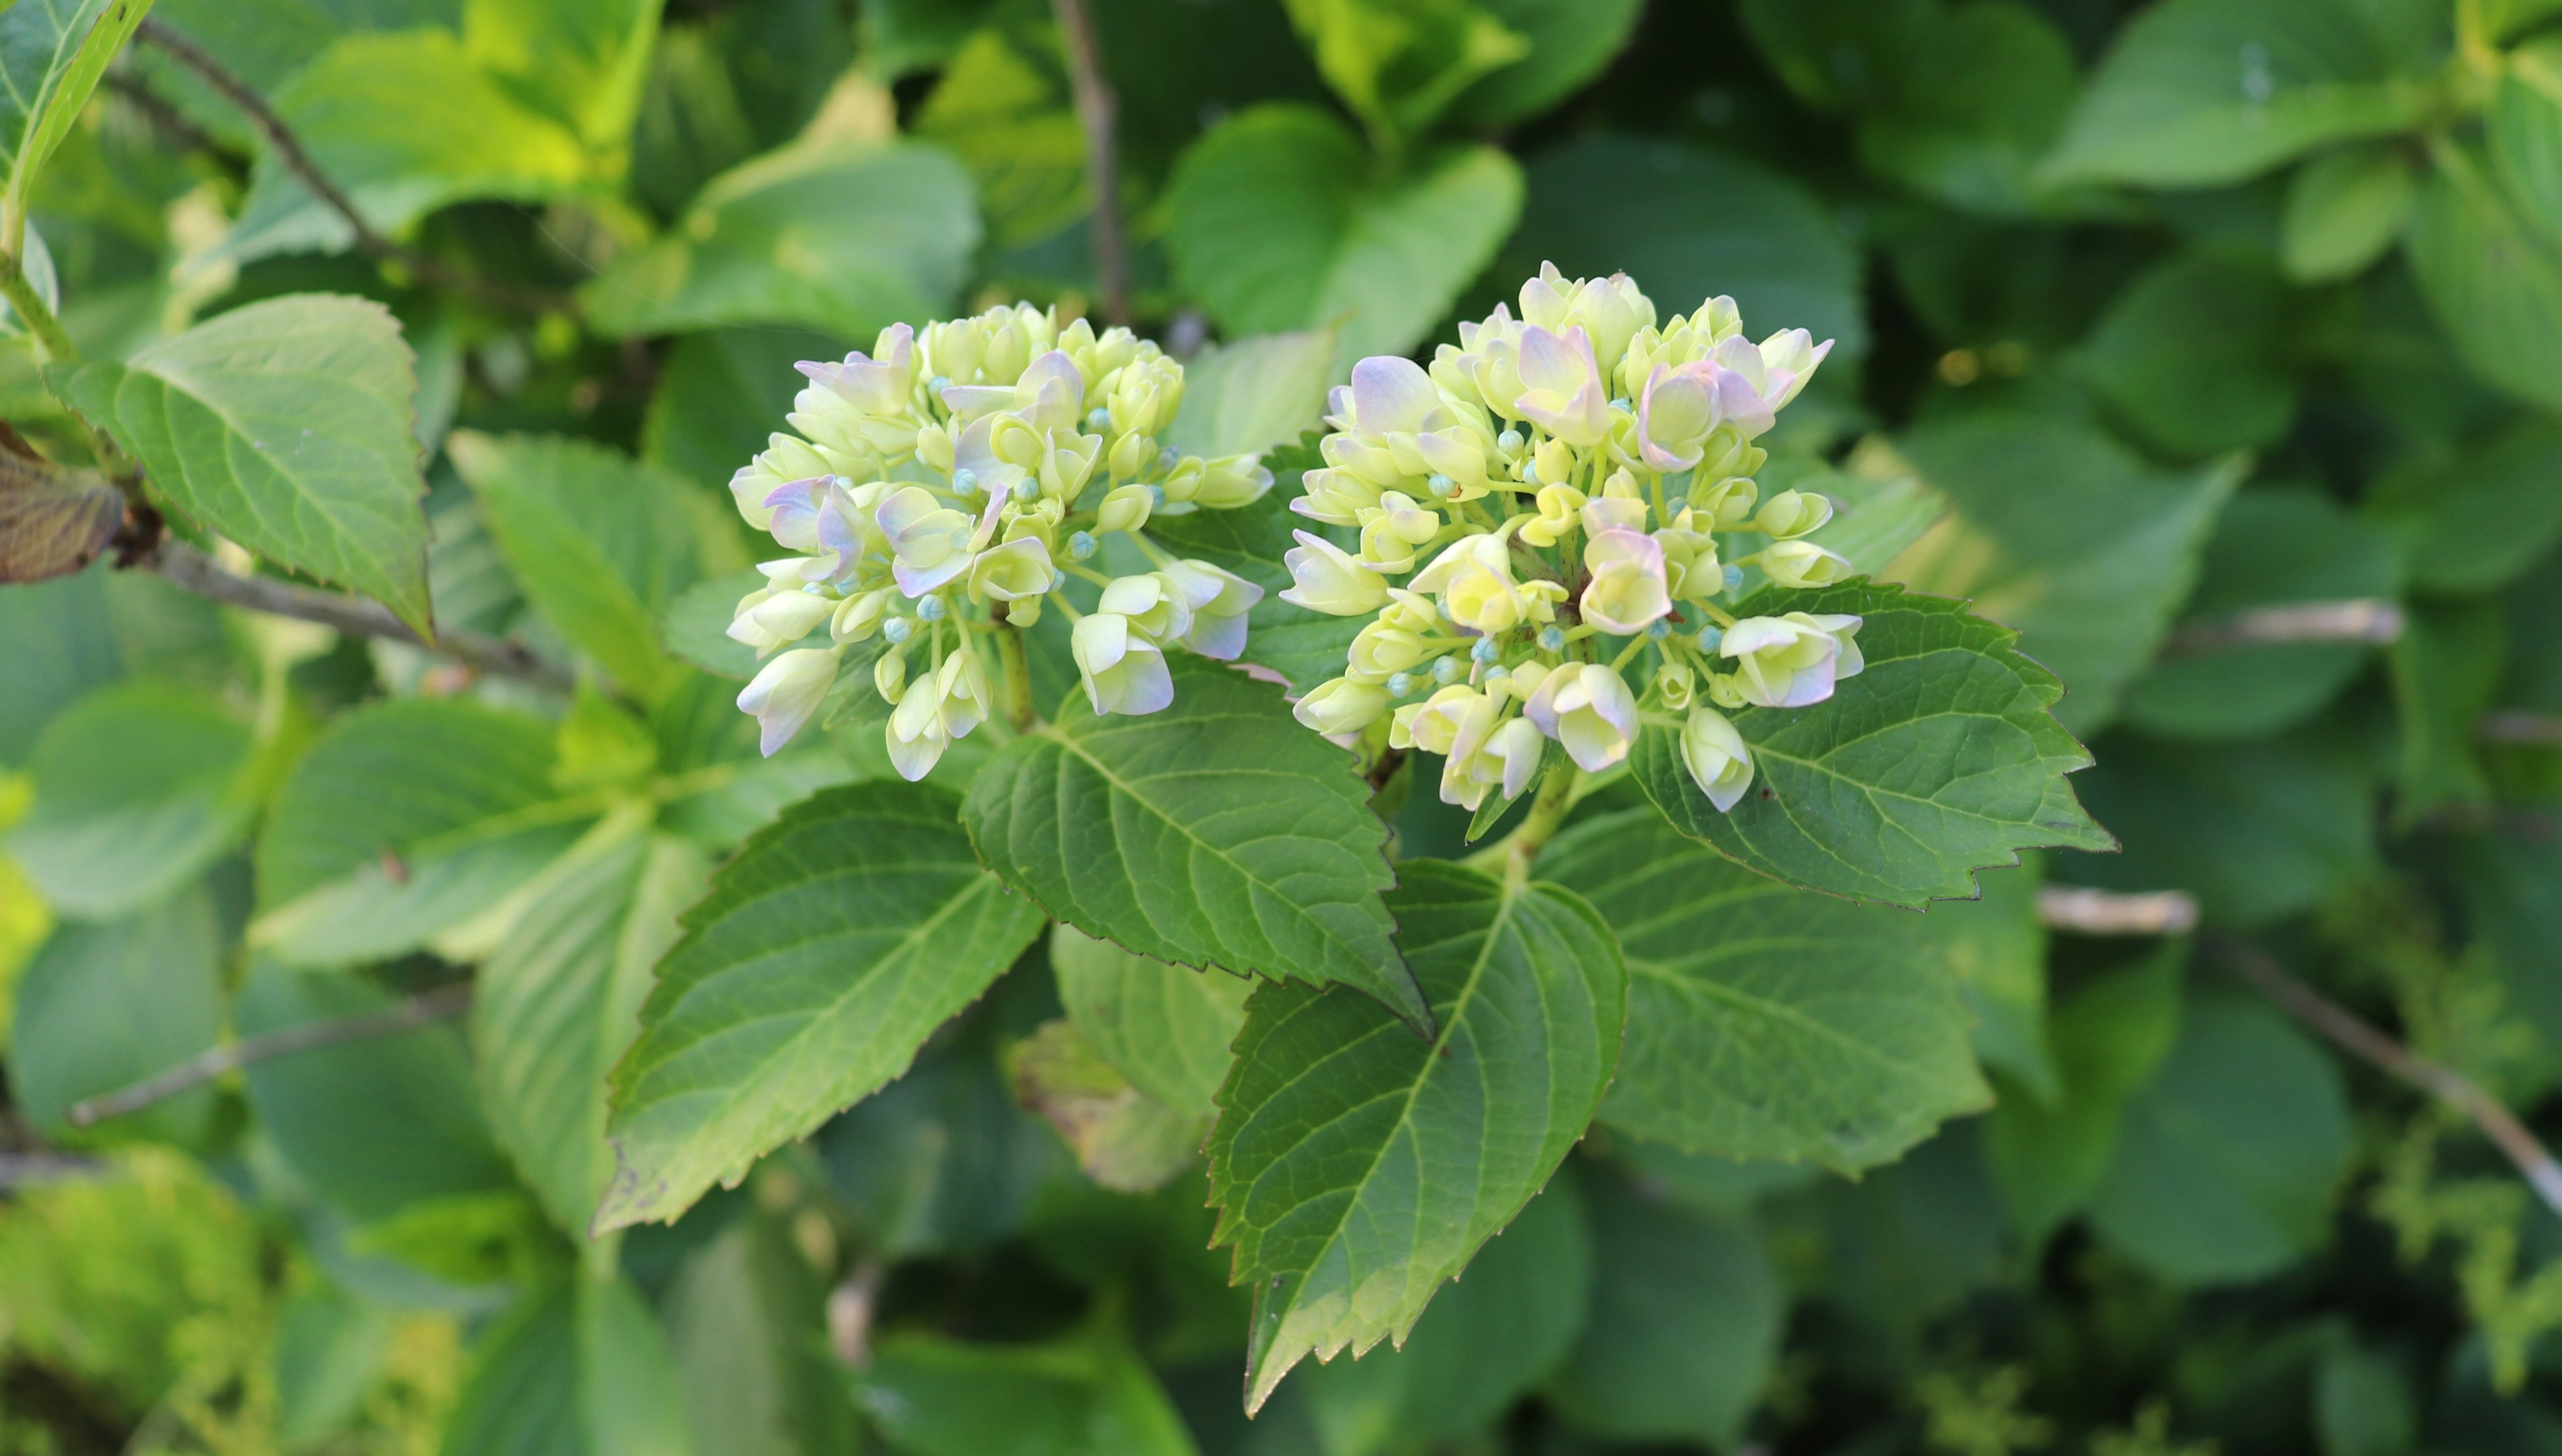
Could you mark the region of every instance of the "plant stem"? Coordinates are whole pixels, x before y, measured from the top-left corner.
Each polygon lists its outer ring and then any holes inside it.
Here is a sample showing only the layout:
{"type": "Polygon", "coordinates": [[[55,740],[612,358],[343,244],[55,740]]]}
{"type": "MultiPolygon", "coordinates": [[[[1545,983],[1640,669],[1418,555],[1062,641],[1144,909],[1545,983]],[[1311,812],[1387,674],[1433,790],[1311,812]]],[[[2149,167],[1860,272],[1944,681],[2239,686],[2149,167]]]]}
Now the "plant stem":
{"type": "Polygon", "coordinates": [[[1578,769],[1570,762],[1561,762],[1549,771],[1540,788],[1526,819],[1503,842],[1504,877],[1508,893],[1516,892],[1527,883],[1535,860],[1562,822],[1572,804],[1578,769]]]}
{"type": "Polygon", "coordinates": [[[1053,0],[1053,10],[1066,47],[1074,103],[1086,145],[1086,170],[1093,201],[1090,234],[1095,275],[1106,323],[1126,325],[1130,320],[1123,228],[1119,210],[1116,144],[1117,98],[1102,66],[1100,45],[1087,0],[1053,0]]]}
{"type": "Polygon", "coordinates": [[[2396,641],[2404,630],[2405,618],[2400,605],[2387,599],[2366,598],[2335,601],[2295,603],[2252,610],[2232,617],[2190,623],[2174,633],[2164,648],[2167,654],[2186,654],[2232,646],[2299,642],[2343,642],[2382,645],[2396,641]]]}
{"type": "Polygon", "coordinates": [[[192,593],[229,606],[318,623],[351,635],[397,640],[430,650],[484,672],[526,680],[564,693],[575,689],[576,677],[567,667],[544,658],[516,641],[458,630],[443,632],[431,642],[377,603],[285,582],[232,573],[209,556],[180,541],[164,538],[137,562],[192,593]]]}
{"type": "Polygon", "coordinates": [[[65,364],[77,362],[79,351],[56,315],[39,294],[25,274],[21,261],[13,256],[0,261],[0,294],[5,296],[17,316],[35,338],[50,363],[65,364]]]}
{"type": "Polygon", "coordinates": [[[1030,730],[1037,722],[1026,655],[1022,642],[1020,630],[1009,623],[1001,627],[994,635],[1003,677],[1006,712],[1017,733],[1030,730]]]}
{"type": "Polygon", "coordinates": [[[461,1013],[471,1004],[472,989],[467,983],[443,988],[377,1011],[290,1026],[217,1046],[133,1085],[74,1104],[65,1115],[73,1127],[86,1128],[105,1119],[129,1114],[178,1095],[233,1070],[285,1054],[401,1033],[461,1013]]]}

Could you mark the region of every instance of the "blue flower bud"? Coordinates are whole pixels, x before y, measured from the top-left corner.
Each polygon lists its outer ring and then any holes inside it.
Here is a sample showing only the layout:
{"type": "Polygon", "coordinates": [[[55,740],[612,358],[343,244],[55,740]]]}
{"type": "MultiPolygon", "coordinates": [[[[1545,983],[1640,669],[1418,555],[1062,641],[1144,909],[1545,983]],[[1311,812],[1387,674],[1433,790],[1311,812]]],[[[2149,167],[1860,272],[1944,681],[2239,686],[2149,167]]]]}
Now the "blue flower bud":
{"type": "Polygon", "coordinates": [[[842,474],[837,474],[832,477],[832,483],[839,487],[850,489],[855,483],[850,477],[842,474]]]}
{"type": "Polygon", "coordinates": [[[1540,484],[1540,477],[1536,459],[1523,462],[1522,471],[1522,480],[1525,485],[1535,487],[1540,484]]]}
{"type": "Polygon", "coordinates": [[[1072,534],[1067,544],[1067,553],[1071,561],[1082,562],[1093,556],[1098,548],[1095,538],[1088,532],[1080,530],[1072,534]]]}
{"type": "Polygon", "coordinates": [[[1631,401],[1625,397],[1613,398],[1609,403],[1610,408],[1615,411],[1626,414],[1634,414],[1634,408],[1631,401]]]}
{"type": "Polygon", "coordinates": [[[881,634],[885,640],[894,645],[904,644],[912,636],[913,628],[909,619],[894,617],[884,621],[881,627],[881,634]]]}
{"type": "Polygon", "coordinates": [[[1151,493],[1152,501],[1152,511],[1159,510],[1165,505],[1167,498],[1166,493],[1162,485],[1153,484],[1148,487],[1151,493]]]}
{"type": "Polygon", "coordinates": [[[1446,685],[1456,681],[1462,674],[1464,669],[1459,658],[1455,656],[1445,656],[1435,660],[1432,667],[1431,674],[1436,683],[1446,685]]]}
{"type": "Polygon", "coordinates": [[[1564,637],[1561,630],[1553,624],[1542,629],[1537,637],[1538,644],[1544,650],[1552,652],[1561,651],[1564,645],[1564,637]]]}
{"type": "Polygon", "coordinates": [[[1724,590],[1730,594],[1739,590],[1743,582],[1743,574],[1740,566],[1729,565],[1724,568],[1724,590]]]}
{"type": "Polygon", "coordinates": [[[1508,455],[1520,452],[1525,444],[1524,438],[1518,430],[1508,428],[1499,435],[1497,443],[1500,451],[1508,455]]]}
{"type": "Polygon", "coordinates": [[[1435,472],[1428,477],[1426,483],[1427,492],[1436,499],[1448,497],[1454,488],[1454,483],[1446,474],[1435,472]]]}
{"type": "Polygon", "coordinates": [[[916,603],[916,612],[918,619],[929,623],[938,622],[947,616],[944,601],[939,596],[927,596],[916,603]]]}
{"type": "Polygon", "coordinates": [[[946,388],[950,386],[951,382],[948,376],[937,374],[929,379],[927,386],[929,393],[938,398],[946,388]]]}
{"type": "Polygon", "coordinates": [[[956,492],[965,496],[976,492],[978,482],[975,471],[967,467],[960,467],[953,472],[952,480],[956,492]]]}
{"type": "Polygon", "coordinates": [[[1470,647],[1470,653],[1474,660],[1481,662],[1493,662],[1500,654],[1500,647],[1492,637],[1481,637],[1470,647]]]}
{"type": "Polygon", "coordinates": [[[1036,480],[1027,478],[1017,482],[1013,488],[1013,495],[1015,500],[1028,503],[1037,498],[1040,492],[1040,486],[1036,480]]]}
{"type": "Polygon", "coordinates": [[[1721,645],[1723,637],[1723,628],[1712,623],[1702,626],[1697,637],[1698,647],[1704,652],[1713,652],[1721,645]]]}
{"type": "Polygon", "coordinates": [[[1172,447],[1163,450],[1158,457],[1157,463],[1160,468],[1170,469],[1180,461],[1180,455],[1172,447]]]}
{"type": "Polygon", "coordinates": [[[805,584],[803,590],[807,595],[818,596],[823,595],[824,587],[822,583],[813,581],[805,584]]]}
{"type": "Polygon", "coordinates": [[[1390,675],[1385,685],[1387,691],[1391,697],[1403,698],[1413,691],[1414,685],[1411,675],[1403,670],[1390,675]]]}
{"type": "Polygon", "coordinates": [[[1660,641],[1671,636],[1672,628],[1668,620],[1659,618],[1647,626],[1646,636],[1650,639],[1660,641]]]}
{"type": "Polygon", "coordinates": [[[1089,426],[1098,430],[1108,427],[1110,423],[1110,414],[1108,408],[1098,407],[1088,413],[1086,421],[1089,426]]]}

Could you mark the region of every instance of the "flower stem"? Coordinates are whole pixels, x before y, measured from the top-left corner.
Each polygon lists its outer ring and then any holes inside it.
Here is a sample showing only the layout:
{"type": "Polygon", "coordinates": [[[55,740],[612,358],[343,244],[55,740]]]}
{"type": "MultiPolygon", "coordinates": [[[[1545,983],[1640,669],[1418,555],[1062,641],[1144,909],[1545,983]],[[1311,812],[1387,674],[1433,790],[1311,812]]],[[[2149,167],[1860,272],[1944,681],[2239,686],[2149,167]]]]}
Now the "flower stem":
{"type": "Polygon", "coordinates": [[[1033,703],[1026,653],[1022,644],[1020,630],[1007,623],[994,634],[1004,684],[1006,710],[1017,732],[1027,731],[1035,725],[1037,719],[1033,703]]]}
{"type": "Polygon", "coordinates": [[[1518,892],[1528,881],[1533,862],[1561,823],[1571,806],[1578,770],[1571,762],[1561,762],[1549,771],[1540,788],[1526,819],[1503,841],[1504,877],[1508,894],[1518,892]]]}
{"type": "MultiPolygon", "coordinates": [[[[36,341],[48,363],[66,366],[78,362],[79,351],[58,317],[25,274],[22,259],[0,252],[0,296],[5,296],[12,310],[36,341]]],[[[111,439],[75,410],[71,412],[101,471],[117,484],[135,506],[144,504],[138,488],[136,469],[111,439]]]]}

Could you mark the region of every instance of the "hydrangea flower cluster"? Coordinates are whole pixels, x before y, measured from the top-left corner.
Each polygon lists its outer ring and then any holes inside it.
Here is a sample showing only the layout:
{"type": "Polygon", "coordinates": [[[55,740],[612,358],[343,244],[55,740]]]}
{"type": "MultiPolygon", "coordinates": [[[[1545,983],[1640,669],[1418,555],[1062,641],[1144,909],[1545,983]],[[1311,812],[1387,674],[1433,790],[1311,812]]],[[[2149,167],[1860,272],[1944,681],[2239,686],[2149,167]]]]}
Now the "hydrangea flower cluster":
{"type": "Polygon", "coordinates": [[[990,655],[1013,644],[999,635],[1033,624],[1051,601],[1075,619],[1072,651],[1095,712],[1151,713],[1169,705],[1174,690],[1163,652],[1175,643],[1211,657],[1235,658],[1260,588],[1203,561],[1173,559],[1142,532],[1151,517],[1250,504],[1273,483],[1257,455],[1180,456],[1159,442],[1183,402],[1184,368],[1152,342],[1019,304],[915,330],[903,323],[881,332],[871,352],[797,366],[810,380],[769,449],[735,474],[729,487],[743,516],[794,554],[761,565],[768,584],[739,602],[728,635],[771,657],[738,699],[760,721],[763,752],[773,755],[822,708],[849,645],[879,639],[872,684],[889,705],[888,754],[904,778],[923,778],[949,746],[992,715],[990,655]],[[1085,567],[1104,535],[1127,532],[1156,570],[1115,579],[1085,567]],[[1071,574],[1102,587],[1098,610],[1081,615],[1056,593],[1071,574]],[[829,644],[782,650],[824,626],[829,644]]]}
{"type": "Polygon", "coordinates": [[[1740,800],[1754,776],[1747,745],[1720,707],[1798,708],[1828,699],[1837,681],[1861,670],[1857,616],[1797,613],[1739,620],[1717,604],[1739,589],[1746,564],[1786,587],[1826,586],[1850,574],[1847,560],[1805,538],[1831,516],[1826,497],[1784,489],[1763,500],[1753,478],[1766,456],[1756,445],[1830,351],[1796,328],[1752,344],[1728,296],[1666,321],[1628,276],[1568,280],[1547,265],[1520,292],[1521,318],[1500,305],[1423,368],[1404,358],[1365,358],[1331,397],[1323,468],[1309,470],[1293,509],[1320,523],[1359,529],[1357,552],[1301,529],[1282,599],[1333,616],[1373,616],[1352,641],[1346,673],[1308,691],[1295,708],[1301,721],[1326,734],[1360,733],[1387,717],[1389,744],[1445,754],[1441,798],[1474,811],[1494,792],[1509,800],[1528,789],[1552,741],[1583,772],[1603,772],[1623,762],[1642,720],[1679,724],[1688,772],[1721,813],[1740,800]],[[1748,530],[1769,539],[1757,551],[1729,560],[1719,536],[1748,530]]]}

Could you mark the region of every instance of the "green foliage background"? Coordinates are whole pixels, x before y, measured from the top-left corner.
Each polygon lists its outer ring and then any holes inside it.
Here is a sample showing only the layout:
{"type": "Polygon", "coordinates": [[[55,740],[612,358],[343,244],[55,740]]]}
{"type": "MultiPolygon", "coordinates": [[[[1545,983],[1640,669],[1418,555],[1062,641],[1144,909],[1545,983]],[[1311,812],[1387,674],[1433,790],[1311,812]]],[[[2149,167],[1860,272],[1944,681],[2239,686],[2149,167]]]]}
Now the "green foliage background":
{"type": "MultiPolygon", "coordinates": [[[[114,562],[0,592],[0,1456],[131,1452],[1374,1456],[1681,1451],[2510,1456],[2562,1450],[2562,1226],[2466,1117],[2314,1036],[2229,970],[2276,964],[2546,1128],[2562,1042],[2562,4],[2500,0],[1084,0],[1112,91],[1132,311],[1191,367],[1184,451],[1289,446],[1357,356],[1422,352],[1538,269],[1632,273],[1667,313],[1732,293],[1751,324],[1838,340],[1762,475],[1840,502],[1827,544],[1912,597],[1856,586],[1874,691],[1943,627],[1987,667],[1933,713],[2017,732],[2034,793],[2091,754],[2072,786],[2122,853],[2055,808],[1908,845],[1890,804],[1800,830],[1780,810],[1706,814],[1660,732],[1572,818],[1518,897],[1459,867],[1466,818],[1391,778],[1375,797],[1242,678],[1190,668],[1172,724],[1065,713],[983,776],[994,734],[958,743],[925,790],[896,784],[860,704],[771,761],[731,702],[753,663],[719,635],[755,551],[721,488],[791,407],[794,362],[868,346],[876,329],[1017,297],[1085,309],[1100,295],[1070,43],[1038,0],[15,0],[0,7],[0,250],[21,261],[0,343],[0,416],[54,462],[129,456],[180,536],[574,666],[575,686],[472,672],[401,641],[226,608],[114,562]],[[1328,787],[1180,889],[1195,914],[1174,932],[1149,905],[1186,864],[1099,885],[1039,812],[1125,824],[1177,732],[1328,787]],[[1276,1133],[1394,1097],[1424,1163],[1406,1225],[1307,1257],[1270,1204],[1276,1133]],[[1398,1002],[1174,971],[1136,955],[1319,965],[1240,885],[1285,851],[1367,920],[1326,945],[1325,974],[1398,1002]],[[73,1106],[244,1038],[419,1005],[457,1007],[470,1014],[264,1059],[87,1127],[73,1106]],[[361,240],[236,103],[137,26],[147,12],[267,101],[375,235],[361,240]],[[2192,896],[2202,922],[2100,935],[2072,888],[2192,896]],[[1287,1076],[1292,1043],[1364,1048],[1316,1097],[1287,1076]]],[[[6,455],[0,570],[105,539],[116,497],[6,455]]],[[[1254,621],[1264,662],[1303,686],[1341,663],[1329,623],[1270,601],[1254,621]]],[[[1169,539],[1277,586],[1284,517],[1169,526],[1169,539]]],[[[1071,688],[1055,641],[1033,663],[1042,703],[1071,688]]]]}

